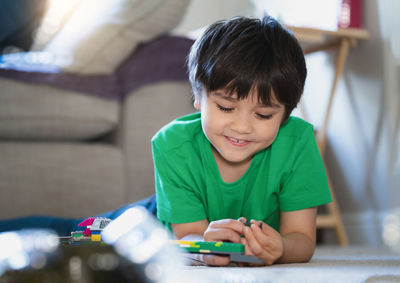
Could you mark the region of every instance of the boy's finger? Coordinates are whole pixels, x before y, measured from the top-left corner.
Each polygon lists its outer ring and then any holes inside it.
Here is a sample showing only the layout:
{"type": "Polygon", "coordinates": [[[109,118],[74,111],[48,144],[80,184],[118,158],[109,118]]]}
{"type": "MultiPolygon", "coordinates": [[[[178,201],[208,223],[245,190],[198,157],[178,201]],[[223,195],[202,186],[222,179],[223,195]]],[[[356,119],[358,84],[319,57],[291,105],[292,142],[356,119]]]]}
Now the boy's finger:
{"type": "Polygon", "coordinates": [[[204,235],[204,240],[207,241],[229,241],[235,243],[240,243],[241,237],[241,233],[239,233],[231,229],[218,228],[214,228],[206,231],[204,235]]]}
{"type": "Polygon", "coordinates": [[[260,257],[271,256],[271,250],[274,246],[274,242],[272,238],[262,232],[258,225],[255,224],[250,227],[246,227],[246,231],[245,236],[249,246],[252,251],[256,256],[260,257]]]}
{"type": "Polygon", "coordinates": [[[273,236],[277,234],[275,233],[279,233],[276,230],[267,224],[261,221],[259,221],[251,220],[251,223],[253,223],[257,225],[261,230],[261,231],[267,235],[273,236]]]}
{"type": "Polygon", "coordinates": [[[228,256],[207,255],[203,255],[203,261],[207,264],[213,266],[225,266],[229,264],[230,262],[230,257],[228,256]]]}
{"type": "Polygon", "coordinates": [[[223,220],[214,221],[210,223],[210,226],[213,228],[228,228],[233,230],[240,234],[244,233],[243,232],[243,224],[241,221],[232,219],[221,219],[223,220]]]}
{"type": "Polygon", "coordinates": [[[264,223],[260,229],[260,225],[254,223],[252,224],[255,224],[250,227],[256,240],[264,250],[265,248],[268,253],[270,251],[268,247],[273,247],[274,243],[274,237],[273,233],[277,233],[273,228],[264,223]],[[273,229],[273,231],[270,230],[273,229]]]}
{"type": "MultiPolygon", "coordinates": [[[[262,246],[260,244],[256,239],[254,234],[252,233],[252,229],[246,226],[245,231],[245,236],[250,250],[252,254],[253,255],[263,260],[268,266],[272,261],[273,263],[273,257],[271,253],[262,246]]],[[[268,238],[268,237],[264,235],[264,237],[268,238]]]]}
{"type": "Polygon", "coordinates": [[[255,254],[259,253],[262,248],[260,244],[258,242],[254,234],[252,229],[250,227],[246,227],[245,226],[244,231],[245,238],[250,249],[253,254],[255,254]]]}
{"type": "Polygon", "coordinates": [[[254,255],[250,249],[246,239],[245,238],[241,238],[241,242],[245,247],[245,255],[249,255],[254,256],[254,255]]]}
{"type": "MultiPolygon", "coordinates": [[[[246,231],[246,238],[249,237],[249,239],[247,239],[247,242],[251,251],[252,251],[253,255],[263,260],[266,265],[271,265],[276,259],[267,247],[261,246],[259,242],[255,239],[254,235],[252,235],[251,231],[246,231]]],[[[269,237],[264,235],[265,239],[269,237]]],[[[252,230],[247,227],[246,226],[247,229],[252,230]]]]}

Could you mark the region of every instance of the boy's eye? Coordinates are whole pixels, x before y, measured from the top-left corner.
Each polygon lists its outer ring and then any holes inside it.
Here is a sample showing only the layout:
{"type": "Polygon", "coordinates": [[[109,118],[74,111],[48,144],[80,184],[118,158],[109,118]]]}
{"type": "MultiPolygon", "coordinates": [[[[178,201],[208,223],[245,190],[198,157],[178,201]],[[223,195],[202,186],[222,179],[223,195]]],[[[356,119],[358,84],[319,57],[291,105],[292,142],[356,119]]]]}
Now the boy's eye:
{"type": "Polygon", "coordinates": [[[274,115],[269,115],[255,114],[261,119],[263,119],[268,120],[272,118],[273,116],[274,115]]]}
{"type": "Polygon", "coordinates": [[[227,108],[222,106],[218,104],[217,105],[218,109],[224,112],[230,112],[234,109],[232,108],[227,108]]]}

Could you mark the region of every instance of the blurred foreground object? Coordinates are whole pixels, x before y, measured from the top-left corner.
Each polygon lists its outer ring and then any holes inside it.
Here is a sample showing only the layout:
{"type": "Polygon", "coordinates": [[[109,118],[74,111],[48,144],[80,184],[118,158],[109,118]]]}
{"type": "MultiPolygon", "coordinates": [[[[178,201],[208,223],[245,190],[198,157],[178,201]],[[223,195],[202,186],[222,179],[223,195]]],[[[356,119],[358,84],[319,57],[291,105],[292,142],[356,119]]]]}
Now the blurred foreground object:
{"type": "Polygon", "coordinates": [[[39,269],[46,265],[49,257],[55,252],[58,246],[59,242],[57,235],[50,231],[30,229],[16,232],[5,232],[0,234],[0,276],[7,270],[17,270],[26,268],[39,269]]]}
{"type": "Polygon", "coordinates": [[[400,252],[400,209],[395,209],[397,210],[394,210],[390,213],[384,218],[383,226],[383,230],[382,234],[384,243],[388,246],[397,251],[400,252]]]}
{"type": "Polygon", "coordinates": [[[150,279],[159,282],[176,282],[178,270],[184,266],[182,255],[177,247],[170,244],[171,236],[165,228],[161,226],[157,220],[144,207],[138,206],[126,211],[105,227],[100,236],[104,242],[114,247],[117,253],[126,258],[135,264],[142,265],[145,275],[150,279]]]}
{"type": "Polygon", "coordinates": [[[178,280],[179,271],[183,266],[179,250],[170,244],[170,235],[144,207],[136,207],[128,210],[106,226],[102,233],[103,242],[60,242],[56,234],[51,231],[43,230],[26,230],[2,233],[0,235],[0,281],[10,283],[37,283],[41,282],[62,283],[78,282],[83,283],[122,282],[181,282],[182,276],[178,280]]]}

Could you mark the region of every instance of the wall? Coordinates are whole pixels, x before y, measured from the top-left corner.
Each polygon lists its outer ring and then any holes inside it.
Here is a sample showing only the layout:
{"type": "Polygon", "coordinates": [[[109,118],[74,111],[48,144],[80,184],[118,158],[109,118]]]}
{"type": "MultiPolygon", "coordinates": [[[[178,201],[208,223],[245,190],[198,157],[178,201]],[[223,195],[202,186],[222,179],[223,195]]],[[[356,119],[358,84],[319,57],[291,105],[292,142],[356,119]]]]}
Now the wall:
{"type": "MultiPolygon", "coordinates": [[[[346,68],[337,90],[328,131],[328,145],[326,155],[326,165],[331,176],[350,241],[355,244],[381,244],[382,221],[387,212],[400,206],[400,156],[399,152],[400,132],[399,90],[400,60],[394,57],[393,42],[388,39],[392,36],[388,30],[396,30],[395,25],[400,29],[398,22],[393,23],[395,18],[393,5],[399,5],[400,1],[394,0],[379,1],[375,0],[364,1],[364,25],[371,35],[371,40],[360,42],[357,47],[350,50],[346,68]]],[[[332,82],[335,53],[320,53],[306,56],[309,73],[306,85],[303,103],[310,117],[310,121],[317,127],[321,125],[323,112],[326,106],[329,92],[332,82]]],[[[232,1],[193,0],[182,23],[176,30],[182,34],[210,23],[218,19],[225,18],[235,15],[251,15],[252,2],[242,0],[232,1]]],[[[294,113],[300,115],[299,110],[294,113]]]]}
{"type": "Polygon", "coordinates": [[[252,6],[249,1],[245,0],[217,0],[219,1],[211,0],[191,0],[191,4],[188,8],[186,15],[183,19],[179,26],[174,30],[175,33],[180,34],[185,34],[189,32],[208,25],[218,20],[233,17],[231,16],[243,15],[247,16],[252,14],[252,6]]]}
{"type": "MultiPolygon", "coordinates": [[[[385,95],[383,85],[383,52],[378,11],[376,1],[364,1],[364,26],[370,32],[371,40],[359,42],[357,47],[350,50],[346,68],[338,86],[328,130],[328,146],[325,158],[326,163],[349,236],[351,243],[360,243],[377,244],[381,243],[381,218],[387,208],[388,193],[387,178],[387,161],[388,156],[387,139],[387,129],[385,113],[385,95]]],[[[327,95],[332,83],[335,54],[328,54],[320,53],[308,57],[309,79],[306,87],[304,100],[306,107],[312,115],[311,120],[317,127],[322,119],[321,115],[327,103],[327,95]]]]}
{"type": "MultiPolygon", "coordinates": [[[[328,132],[329,138],[329,146],[326,158],[327,164],[342,212],[351,243],[364,244],[382,244],[382,227],[384,219],[388,212],[400,206],[399,183],[400,174],[399,157],[399,84],[399,60],[394,57],[393,50],[389,48],[389,43],[393,35],[390,31],[399,30],[400,26],[391,20],[396,18],[393,11],[396,1],[364,1],[364,25],[371,35],[371,39],[365,42],[360,42],[358,46],[350,51],[345,74],[340,82],[332,113],[332,118],[328,132]]],[[[318,55],[324,58],[309,60],[310,77],[308,88],[309,93],[313,96],[319,95],[321,80],[325,80],[325,73],[331,78],[331,67],[322,63],[333,60],[330,55],[318,55]],[[320,82],[310,79],[314,77],[320,82]]],[[[317,106],[309,98],[308,102],[315,110],[317,106]]]]}
{"type": "Polygon", "coordinates": [[[384,68],[383,72],[384,92],[387,98],[385,106],[387,110],[388,137],[388,150],[390,154],[388,160],[388,183],[389,195],[392,196],[388,201],[389,208],[395,208],[400,206],[400,19],[397,14],[400,9],[400,2],[395,0],[379,1],[379,13],[381,21],[381,30],[383,45],[383,55],[384,68]]]}

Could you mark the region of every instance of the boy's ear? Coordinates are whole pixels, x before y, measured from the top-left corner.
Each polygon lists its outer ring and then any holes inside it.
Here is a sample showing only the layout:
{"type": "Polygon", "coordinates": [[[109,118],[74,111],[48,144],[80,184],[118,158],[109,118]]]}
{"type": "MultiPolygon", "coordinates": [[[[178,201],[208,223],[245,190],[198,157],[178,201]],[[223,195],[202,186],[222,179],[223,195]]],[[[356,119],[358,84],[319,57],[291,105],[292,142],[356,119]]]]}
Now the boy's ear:
{"type": "Polygon", "coordinates": [[[200,110],[201,109],[199,96],[196,94],[194,94],[194,104],[193,102],[194,107],[196,110],[200,110]]]}

